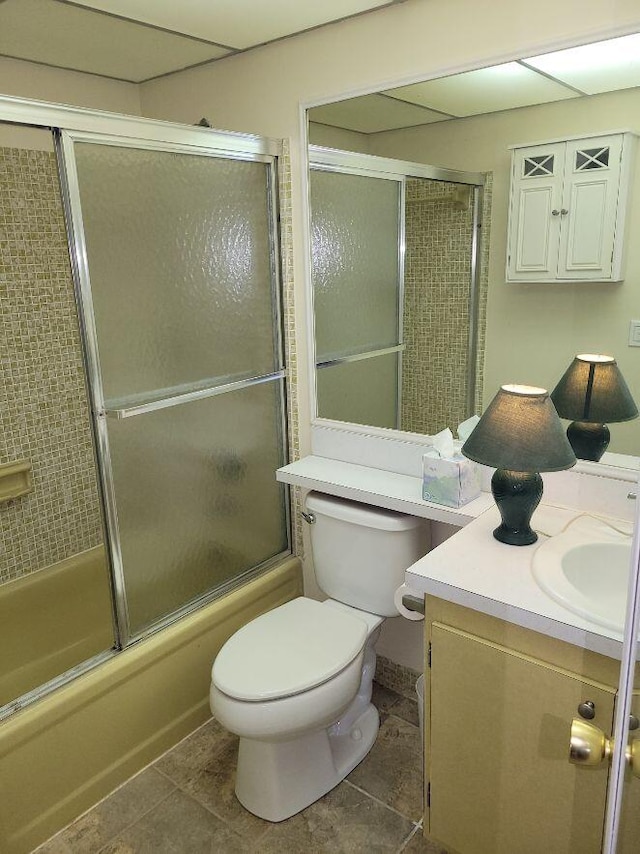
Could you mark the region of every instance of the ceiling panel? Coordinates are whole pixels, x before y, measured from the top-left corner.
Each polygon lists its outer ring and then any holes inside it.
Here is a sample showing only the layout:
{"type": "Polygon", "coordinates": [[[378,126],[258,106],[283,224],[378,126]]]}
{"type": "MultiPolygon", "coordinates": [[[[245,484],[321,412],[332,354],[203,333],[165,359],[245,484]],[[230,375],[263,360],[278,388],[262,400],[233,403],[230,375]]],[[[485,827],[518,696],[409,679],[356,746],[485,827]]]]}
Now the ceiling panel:
{"type": "Polygon", "coordinates": [[[388,96],[419,104],[460,117],[492,112],[576,97],[576,92],[529,69],[516,62],[511,62],[483,69],[463,73],[387,91],[388,96]]]}
{"type": "Polygon", "coordinates": [[[525,60],[526,64],[562,80],[589,94],[594,94],[640,86],[640,34],[635,34],[593,44],[555,52],[525,60]]]}
{"type": "Polygon", "coordinates": [[[310,109],[310,119],[315,122],[366,133],[373,133],[421,124],[427,124],[444,120],[450,117],[395,99],[389,98],[384,95],[373,94],[310,109]]]}
{"type": "Polygon", "coordinates": [[[302,0],[222,0],[178,0],[169,3],[158,0],[73,0],[78,4],[149,23],[181,33],[185,33],[239,49],[246,48],[359,13],[389,5],[390,0],[323,0],[319,2],[306,2],[302,0]]]}
{"type": "Polygon", "coordinates": [[[138,82],[154,76],[226,55],[228,51],[215,45],[101,14],[54,0],[4,0],[0,5],[0,54],[22,59],[138,82]]]}

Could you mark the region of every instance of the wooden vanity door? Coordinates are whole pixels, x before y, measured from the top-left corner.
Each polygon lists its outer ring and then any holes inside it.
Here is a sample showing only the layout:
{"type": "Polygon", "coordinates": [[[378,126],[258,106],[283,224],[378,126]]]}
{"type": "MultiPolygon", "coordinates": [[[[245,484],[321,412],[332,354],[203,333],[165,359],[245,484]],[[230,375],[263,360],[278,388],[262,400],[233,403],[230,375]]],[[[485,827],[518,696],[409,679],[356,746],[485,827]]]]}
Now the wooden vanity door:
{"type": "Polygon", "coordinates": [[[570,727],[579,703],[588,699],[595,703],[595,725],[610,733],[613,719],[614,690],[452,627],[434,621],[431,633],[431,669],[428,675],[426,726],[427,775],[430,785],[430,801],[425,820],[430,836],[458,854],[600,854],[603,828],[608,769],[606,765],[595,768],[576,767],[568,762],[570,727]]]}

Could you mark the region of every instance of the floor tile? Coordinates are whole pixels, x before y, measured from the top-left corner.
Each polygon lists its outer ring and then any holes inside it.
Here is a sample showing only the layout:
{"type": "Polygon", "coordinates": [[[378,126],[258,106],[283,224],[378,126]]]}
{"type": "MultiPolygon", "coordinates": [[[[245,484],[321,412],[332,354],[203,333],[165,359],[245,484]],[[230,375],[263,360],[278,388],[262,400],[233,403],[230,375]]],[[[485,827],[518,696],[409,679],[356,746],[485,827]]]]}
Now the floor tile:
{"type": "Polygon", "coordinates": [[[217,722],[212,720],[186,740],[156,762],[154,766],[178,785],[182,790],[223,820],[234,830],[248,840],[256,841],[271,825],[250,813],[242,807],[234,795],[238,744],[238,738],[221,727],[217,722]]]}
{"type": "Polygon", "coordinates": [[[37,850],[38,854],[94,854],[123,829],[134,822],[176,790],[175,786],[168,780],[152,768],[148,768],[131,779],[95,807],[37,850]]]}
{"type": "Polygon", "coordinates": [[[439,844],[429,840],[424,837],[422,828],[420,826],[403,849],[401,854],[448,854],[439,844]]]}
{"type": "Polygon", "coordinates": [[[246,854],[247,844],[221,821],[181,791],[176,791],[162,803],[120,834],[102,850],[100,854],[246,854]]]}
{"type": "Polygon", "coordinates": [[[374,681],[372,692],[372,703],[377,708],[380,715],[381,722],[385,721],[387,716],[400,699],[400,695],[394,691],[374,681]]]}
{"type": "Polygon", "coordinates": [[[414,821],[419,821],[423,815],[422,766],[422,750],[420,733],[417,727],[391,713],[381,726],[376,742],[368,755],[346,779],[352,783],[414,821]]]}
{"type": "Polygon", "coordinates": [[[196,775],[204,771],[209,765],[213,757],[227,752],[229,747],[237,745],[237,737],[228,731],[212,718],[156,761],[153,767],[161,771],[178,785],[183,785],[196,775]]]}
{"type": "Polygon", "coordinates": [[[325,854],[329,852],[333,854],[395,854],[412,831],[413,823],[376,801],[344,781],[324,797],[291,819],[273,826],[261,839],[257,850],[262,854],[325,854]]]}
{"type": "Polygon", "coordinates": [[[391,713],[395,716],[400,718],[415,726],[419,726],[419,716],[417,700],[411,700],[400,696],[395,704],[391,708],[391,713]]]}

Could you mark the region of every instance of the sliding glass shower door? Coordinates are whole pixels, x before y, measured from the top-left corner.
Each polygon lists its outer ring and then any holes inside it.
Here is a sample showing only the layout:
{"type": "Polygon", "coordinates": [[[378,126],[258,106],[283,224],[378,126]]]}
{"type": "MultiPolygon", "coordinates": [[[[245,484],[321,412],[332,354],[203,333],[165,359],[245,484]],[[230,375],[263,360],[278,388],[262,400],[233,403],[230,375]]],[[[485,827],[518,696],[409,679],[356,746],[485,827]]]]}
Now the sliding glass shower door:
{"type": "Polygon", "coordinates": [[[66,133],[60,137],[83,318],[96,434],[100,449],[102,484],[107,511],[116,603],[123,644],[230,586],[289,548],[285,496],[273,473],[284,461],[284,372],[281,348],[273,156],[257,149],[226,151],[66,133]]]}
{"type": "Polygon", "coordinates": [[[311,165],[310,177],[312,276],[314,299],[317,409],[319,417],[393,428],[400,427],[399,399],[402,363],[402,299],[403,281],[402,262],[404,189],[401,177],[347,174],[311,165]]]}

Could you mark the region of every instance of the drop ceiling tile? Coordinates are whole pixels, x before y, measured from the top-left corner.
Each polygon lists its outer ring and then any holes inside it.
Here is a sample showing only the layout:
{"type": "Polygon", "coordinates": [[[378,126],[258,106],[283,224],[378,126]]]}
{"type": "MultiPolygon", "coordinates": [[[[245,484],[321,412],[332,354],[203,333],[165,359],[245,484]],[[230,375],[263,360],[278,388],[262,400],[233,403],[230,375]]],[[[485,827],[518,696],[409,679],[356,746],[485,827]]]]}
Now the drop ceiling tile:
{"type": "Polygon", "coordinates": [[[576,97],[576,92],[515,62],[511,62],[399,88],[388,90],[386,94],[404,101],[419,104],[460,117],[492,112],[576,97]]]}
{"type": "Polygon", "coordinates": [[[53,0],[4,0],[0,5],[0,54],[55,66],[93,73],[135,82],[201,62],[227,55],[228,51],[215,45],[90,11],[53,0]]]}
{"type": "Polygon", "coordinates": [[[640,86],[640,33],[556,52],[524,60],[528,64],[589,94],[594,94],[640,86]]]}
{"type": "Polygon", "coordinates": [[[428,110],[380,95],[374,94],[313,108],[309,112],[309,120],[323,124],[366,133],[373,133],[421,124],[426,124],[443,120],[447,117],[428,110]]]}
{"type": "Polygon", "coordinates": [[[410,104],[406,104],[383,95],[365,95],[359,98],[353,98],[309,110],[309,121],[364,133],[373,133],[441,121],[449,117],[410,104]]]}
{"type": "Polygon", "coordinates": [[[390,0],[323,0],[319,2],[302,2],[298,0],[273,0],[258,2],[250,0],[176,0],[165,2],[158,0],[73,0],[79,4],[163,27],[176,32],[185,33],[239,49],[243,49],[362,12],[389,5],[390,0]]]}

